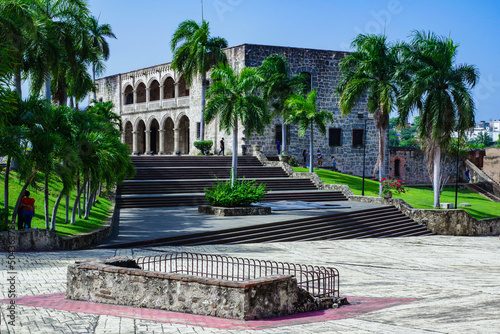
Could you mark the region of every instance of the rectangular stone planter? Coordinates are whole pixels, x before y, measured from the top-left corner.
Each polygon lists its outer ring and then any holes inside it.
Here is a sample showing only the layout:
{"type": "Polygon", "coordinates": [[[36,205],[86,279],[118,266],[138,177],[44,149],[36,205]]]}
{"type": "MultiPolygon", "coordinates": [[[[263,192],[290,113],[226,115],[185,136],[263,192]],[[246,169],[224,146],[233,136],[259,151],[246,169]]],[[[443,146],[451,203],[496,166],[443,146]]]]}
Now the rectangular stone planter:
{"type": "Polygon", "coordinates": [[[271,208],[269,207],[252,206],[246,207],[234,207],[230,208],[226,207],[217,207],[209,205],[198,205],[198,212],[201,213],[220,216],[235,216],[258,215],[266,215],[271,214],[271,208]]]}
{"type": "Polygon", "coordinates": [[[68,266],[66,298],[70,299],[157,309],[244,320],[267,318],[323,309],[333,306],[333,297],[322,298],[314,297],[305,290],[298,287],[296,278],[290,275],[277,275],[240,281],[201,277],[176,273],[147,271],[138,266],[135,260],[125,257],[81,262],[68,266]]]}

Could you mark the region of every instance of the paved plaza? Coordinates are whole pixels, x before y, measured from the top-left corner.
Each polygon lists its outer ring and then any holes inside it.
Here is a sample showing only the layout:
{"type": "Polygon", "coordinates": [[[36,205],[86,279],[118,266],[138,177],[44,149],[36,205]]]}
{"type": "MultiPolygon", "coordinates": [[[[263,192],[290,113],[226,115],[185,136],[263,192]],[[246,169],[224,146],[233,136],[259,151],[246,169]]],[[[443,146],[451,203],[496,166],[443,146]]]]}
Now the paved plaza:
{"type": "Polygon", "coordinates": [[[1,268],[1,333],[251,333],[482,333],[500,333],[500,242],[498,237],[471,237],[432,236],[422,237],[259,244],[170,247],[49,252],[15,253],[15,292],[20,298],[18,303],[29,300],[32,306],[16,305],[14,325],[8,325],[8,280],[6,256],[2,253],[1,268]],[[107,306],[106,310],[99,304],[81,302],[83,306],[65,308],[62,298],[66,285],[66,267],[76,260],[109,257],[117,255],[144,256],[172,250],[180,250],[337,267],[340,272],[340,293],[353,303],[336,310],[329,310],[292,319],[274,319],[270,321],[239,323],[234,329],[215,318],[169,313],[165,311],[134,309],[125,312],[117,306],[107,306]],[[61,305],[48,306],[47,300],[61,298],[61,305]],[[358,310],[365,305],[364,312],[358,310]]]}

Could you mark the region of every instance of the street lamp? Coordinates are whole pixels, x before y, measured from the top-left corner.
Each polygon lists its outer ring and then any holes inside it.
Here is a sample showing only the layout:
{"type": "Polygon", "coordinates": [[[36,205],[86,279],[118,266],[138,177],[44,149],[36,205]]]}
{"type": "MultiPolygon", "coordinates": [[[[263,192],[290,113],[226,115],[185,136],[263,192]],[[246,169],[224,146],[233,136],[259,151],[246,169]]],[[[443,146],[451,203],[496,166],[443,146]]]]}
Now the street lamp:
{"type": "Polygon", "coordinates": [[[363,158],[362,177],[362,196],[364,196],[365,184],[365,170],[366,152],[366,134],[367,120],[373,120],[373,116],[368,114],[366,118],[365,119],[363,113],[358,113],[358,118],[360,119],[364,119],[363,146],[363,158]]]}

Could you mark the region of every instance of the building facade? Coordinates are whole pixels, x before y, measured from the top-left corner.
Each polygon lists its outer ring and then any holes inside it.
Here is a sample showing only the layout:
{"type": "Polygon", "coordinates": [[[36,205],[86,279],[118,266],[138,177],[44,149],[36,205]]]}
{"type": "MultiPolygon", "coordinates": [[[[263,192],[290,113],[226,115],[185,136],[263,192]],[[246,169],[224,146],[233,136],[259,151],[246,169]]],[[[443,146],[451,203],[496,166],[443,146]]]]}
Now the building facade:
{"type": "MultiPolygon", "coordinates": [[[[130,72],[111,76],[97,80],[97,100],[114,101],[114,112],[121,116],[124,127],[122,140],[129,145],[131,154],[174,154],[178,151],[182,154],[199,154],[192,144],[199,139],[199,127],[201,115],[201,78],[195,78],[189,88],[185,80],[175,71],[171,69],[170,62],[130,72]]],[[[319,149],[323,154],[324,166],[330,166],[331,155],[335,157],[338,169],[345,173],[361,176],[364,165],[366,175],[372,175],[378,152],[378,137],[373,120],[369,120],[366,105],[366,99],[361,99],[350,115],[342,118],[334,91],[338,84],[340,74],[338,68],[339,60],[346,56],[346,52],[248,44],[225,48],[229,64],[239,70],[245,67],[258,67],[267,56],[274,54],[286,55],[293,75],[303,73],[310,78],[312,88],[317,90],[317,109],[331,111],[335,118],[333,122],[328,124],[326,136],[316,130],[314,134],[314,156],[319,149]]],[[[239,126],[238,138],[239,142],[238,154],[248,153],[254,145],[259,145],[266,155],[277,155],[276,141],[281,141],[281,120],[276,117],[270,126],[266,128],[263,135],[251,134],[248,138],[243,126],[239,126]]],[[[298,137],[298,127],[290,124],[287,128],[288,155],[295,155],[302,162],[302,152],[309,149],[309,132],[302,137],[298,137]]],[[[231,149],[232,135],[219,130],[218,119],[209,124],[205,124],[204,138],[214,142],[213,152],[217,151],[219,141],[224,137],[226,144],[226,153],[232,154],[231,149]]],[[[388,149],[385,156],[388,163],[388,149]]]]}

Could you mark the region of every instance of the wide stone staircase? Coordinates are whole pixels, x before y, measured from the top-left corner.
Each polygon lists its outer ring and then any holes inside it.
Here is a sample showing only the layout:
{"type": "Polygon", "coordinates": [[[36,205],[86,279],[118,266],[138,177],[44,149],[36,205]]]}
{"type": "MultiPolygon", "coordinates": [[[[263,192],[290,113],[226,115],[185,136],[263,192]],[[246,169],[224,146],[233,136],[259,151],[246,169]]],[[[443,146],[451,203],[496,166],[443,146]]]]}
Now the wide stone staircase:
{"type": "Polygon", "coordinates": [[[105,248],[155,247],[164,246],[179,246],[221,244],[257,243],[274,242],[310,241],[321,240],[374,238],[420,236],[433,235],[430,231],[405,216],[393,206],[387,206],[355,211],[337,213],[325,215],[278,222],[198,233],[121,244],[101,247],[105,248]]]}
{"type": "MultiPolygon", "coordinates": [[[[208,204],[204,195],[204,189],[211,188],[215,182],[229,180],[231,171],[231,157],[173,156],[142,156],[131,158],[137,171],[134,178],[126,181],[117,188],[117,207],[122,208],[157,207],[188,206],[196,206],[200,204],[208,204]]],[[[346,200],[345,196],[339,191],[319,191],[310,179],[290,178],[281,167],[264,167],[257,158],[252,156],[238,157],[238,167],[237,174],[239,178],[244,177],[248,180],[256,179],[258,183],[265,183],[268,191],[263,201],[297,200],[314,202],[346,200]]]]}

